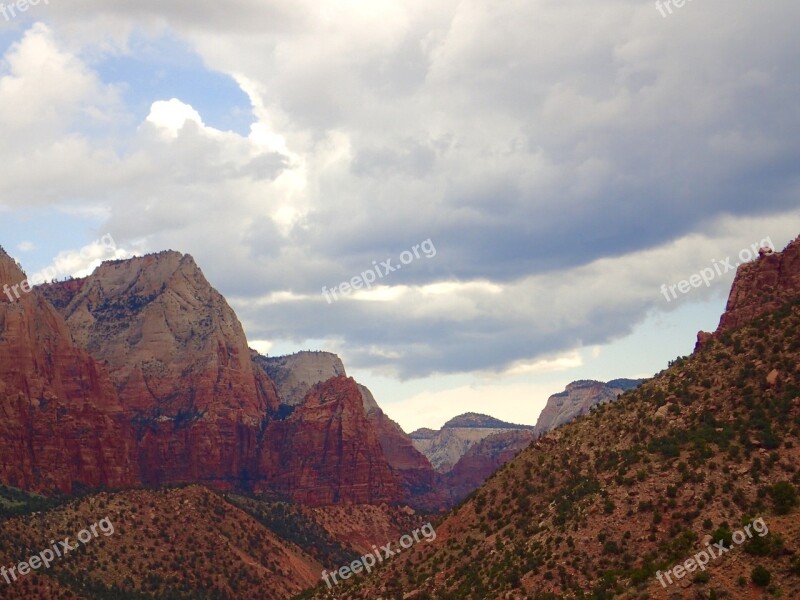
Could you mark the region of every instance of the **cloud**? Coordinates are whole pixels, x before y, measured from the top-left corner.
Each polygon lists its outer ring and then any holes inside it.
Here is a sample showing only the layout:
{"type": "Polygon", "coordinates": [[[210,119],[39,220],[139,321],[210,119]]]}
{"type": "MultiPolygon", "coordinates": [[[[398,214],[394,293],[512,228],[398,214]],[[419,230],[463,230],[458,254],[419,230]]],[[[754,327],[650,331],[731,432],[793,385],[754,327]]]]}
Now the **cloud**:
{"type": "Polygon", "coordinates": [[[106,234],[99,239],[77,250],[60,251],[51,264],[31,276],[30,281],[34,285],[66,277],[74,277],[78,278],[87,276],[104,261],[131,258],[135,253],[117,246],[110,234],[106,234]]]}
{"type": "Polygon", "coordinates": [[[178,137],[178,133],[189,121],[200,127],[204,125],[198,112],[190,106],[175,98],[168,101],[157,101],[152,104],[151,111],[147,118],[148,122],[153,124],[160,129],[168,133],[170,137],[174,139],[178,137]]]}
{"type": "MultiPolygon", "coordinates": [[[[148,250],[173,248],[192,253],[211,281],[233,301],[253,339],[275,342],[323,339],[341,343],[354,365],[407,378],[430,374],[523,369],[582,347],[621,338],[651,310],[671,311],[657,290],[767,235],[787,241],[800,229],[797,205],[800,120],[795,107],[798,43],[793,29],[800,7],[786,0],[760,5],[706,0],[665,21],[650,4],[608,0],[588,5],[572,0],[341,2],[149,2],[87,0],[68,6],[50,6],[48,27],[35,25],[6,53],[7,73],[0,82],[2,105],[22,106],[21,120],[6,112],[0,123],[21,138],[24,163],[10,141],[0,142],[0,201],[6,206],[67,203],[94,207],[108,215],[104,227],[123,242],[141,240],[148,250]],[[188,98],[153,97],[149,115],[133,115],[92,68],[98,54],[136,52],[129,39],[167,32],[190,43],[208,68],[232,76],[250,97],[254,119],[248,136],[210,128],[188,98]],[[319,292],[430,237],[436,244],[437,256],[394,273],[379,290],[327,305],[319,292]],[[41,65],[59,65],[43,79],[41,65]]],[[[692,297],[726,293],[724,279],[692,297]]]]}

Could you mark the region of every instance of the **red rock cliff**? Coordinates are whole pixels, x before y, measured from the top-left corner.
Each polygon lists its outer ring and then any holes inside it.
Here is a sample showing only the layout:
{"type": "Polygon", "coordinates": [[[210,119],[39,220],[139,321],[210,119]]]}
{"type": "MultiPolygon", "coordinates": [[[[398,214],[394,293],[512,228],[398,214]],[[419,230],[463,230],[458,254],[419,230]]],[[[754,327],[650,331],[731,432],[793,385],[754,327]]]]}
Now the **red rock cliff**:
{"type": "Polygon", "coordinates": [[[87,278],[41,286],[42,293],[62,312],[77,342],[108,366],[121,403],[136,434],[138,464],[142,483],[150,485],[183,482],[202,482],[218,488],[242,488],[276,492],[301,502],[316,505],[344,502],[437,504],[433,471],[426,458],[414,449],[408,436],[382,412],[369,391],[343,376],[344,369],[337,357],[323,353],[304,353],[290,360],[268,359],[252,354],[238,319],[221,295],[212,288],[190,256],[170,251],[133,259],[106,262],[87,278]],[[280,388],[276,386],[261,364],[278,370],[280,388]]]}
{"type": "MultiPolygon", "coordinates": [[[[5,293],[0,294],[0,457],[0,481],[16,487],[41,491],[71,491],[75,482],[92,487],[107,486],[120,487],[138,483],[138,471],[135,459],[133,433],[121,414],[122,408],[107,371],[74,343],[64,319],[35,289],[10,300],[5,293]]],[[[25,275],[12,259],[0,248],[0,285],[14,286],[25,280],[25,275]]]]}
{"type": "Polygon", "coordinates": [[[273,490],[302,503],[320,505],[343,502],[362,503],[396,502],[403,498],[401,479],[386,460],[378,437],[365,414],[361,393],[354,379],[341,375],[318,384],[310,390],[303,401],[286,420],[271,423],[265,433],[259,470],[267,479],[257,487],[263,490],[273,490]]]}
{"type": "Polygon", "coordinates": [[[792,299],[800,297],[800,236],[780,252],[763,254],[754,261],[741,265],[737,270],[725,311],[721,318],[717,332],[738,327],[762,315],[773,311],[792,299]]]}
{"type": "Polygon", "coordinates": [[[273,384],[262,370],[254,367],[242,326],[224,298],[210,286],[191,256],[169,251],[153,255],[104,263],[83,281],[43,285],[42,289],[64,315],[78,343],[107,364],[122,403],[137,431],[139,460],[144,483],[205,482],[222,488],[235,487],[241,480],[253,477],[259,434],[266,418],[278,409],[278,398],[273,384]]]}

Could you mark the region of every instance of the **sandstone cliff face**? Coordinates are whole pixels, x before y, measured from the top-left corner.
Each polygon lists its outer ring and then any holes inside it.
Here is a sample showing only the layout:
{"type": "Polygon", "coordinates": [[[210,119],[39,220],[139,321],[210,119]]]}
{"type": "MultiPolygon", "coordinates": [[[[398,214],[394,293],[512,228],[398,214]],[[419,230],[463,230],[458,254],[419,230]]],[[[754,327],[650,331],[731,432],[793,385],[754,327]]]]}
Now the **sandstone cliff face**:
{"type": "MultiPolygon", "coordinates": [[[[133,434],[121,414],[122,408],[107,372],[87,353],[76,346],[62,317],[35,289],[11,302],[5,294],[0,295],[0,457],[0,481],[16,487],[41,491],[60,490],[70,492],[77,481],[89,487],[134,485],[139,478],[134,456],[133,434]]],[[[0,287],[18,285],[26,276],[12,259],[0,248],[0,287]]]]}
{"type": "MultiPolygon", "coordinates": [[[[440,499],[434,490],[435,474],[429,462],[414,446],[408,435],[382,411],[370,390],[361,384],[356,384],[362,403],[362,412],[366,419],[366,427],[377,436],[383,456],[391,468],[400,478],[401,496],[417,505],[438,506],[440,499]]],[[[289,409],[281,412],[290,413],[292,408],[304,403],[307,393],[315,386],[338,377],[346,376],[345,367],[337,355],[325,352],[300,352],[293,355],[267,358],[256,354],[253,359],[257,365],[261,366],[276,383],[282,406],[289,409]]],[[[302,420],[304,413],[292,413],[292,420],[302,420]]]]}
{"type": "Polygon", "coordinates": [[[595,406],[614,400],[626,390],[636,388],[642,380],[617,379],[607,383],[589,380],[584,380],[573,382],[567,385],[565,391],[550,396],[545,407],[540,414],[535,429],[537,436],[544,434],[587,413],[595,406]]]}
{"type": "Polygon", "coordinates": [[[315,352],[305,351],[286,356],[274,357],[267,357],[256,354],[254,357],[255,363],[262,367],[275,384],[282,404],[290,406],[297,406],[302,402],[310,389],[315,385],[337,376],[346,374],[344,366],[340,358],[335,354],[327,352],[315,352]]]}
{"type": "Polygon", "coordinates": [[[84,280],[43,285],[40,290],[62,312],[78,344],[107,365],[125,411],[136,428],[141,472],[144,483],[206,482],[225,488],[254,476],[259,434],[266,418],[277,411],[279,400],[273,384],[262,370],[253,366],[244,332],[235,314],[220,294],[211,287],[191,257],[172,251],[132,259],[104,263],[84,280]]]}
{"type": "Polygon", "coordinates": [[[730,293],[725,312],[721,317],[717,332],[736,328],[762,315],[773,311],[792,299],[800,296],[800,236],[781,252],[764,254],[754,261],[744,264],[739,267],[730,293]]]}
{"type": "Polygon", "coordinates": [[[395,502],[402,497],[401,481],[385,459],[378,436],[365,415],[361,392],[354,380],[342,375],[313,386],[304,400],[286,420],[271,423],[265,434],[260,456],[259,472],[264,475],[266,481],[257,485],[257,489],[275,491],[296,501],[316,506],[343,502],[372,504],[383,502],[395,502]]]}
{"type": "Polygon", "coordinates": [[[430,508],[437,507],[441,502],[442,497],[436,490],[435,472],[430,462],[414,445],[412,440],[397,423],[392,420],[381,410],[372,394],[366,387],[359,384],[358,387],[362,397],[362,405],[369,423],[375,431],[387,461],[394,471],[399,474],[404,495],[409,498],[414,498],[416,504],[430,508]]]}
{"type": "Polygon", "coordinates": [[[467,453],[469,449],[482,440],[492,435],[514,429],[533,429],[529,426],[507,423],[489,416],[475,413],[469,413],[455,417],[445,424],[439,432],[427,428],[418,430],[411,434],[411,438],[415,447],[429,459],[435,470],[439,473],[447,473],[467,453]]]}
{"type": "Polygon", "coordinates": [[[308,351],[287,357],[265,358],[250,350],[239,320],[220,294],[212,288],[190,256],[170,251],[132,259],[106,262],[87,278],[40,286],[41,291],[63,315],[77,342],[108,366],[113,383],[130,429],[135,431],[135,458],[142,483],[149,485],[198,481],[222,489],[256,489],[275,492],[312,506],[341,502],[405,502],[420,506],[438,506],[441,500],[434,491],[435,475],[426,458],[415,450],[408,436],[384,414],[368,389],[347,379],[340,359],[334,354],[308,351]]]}

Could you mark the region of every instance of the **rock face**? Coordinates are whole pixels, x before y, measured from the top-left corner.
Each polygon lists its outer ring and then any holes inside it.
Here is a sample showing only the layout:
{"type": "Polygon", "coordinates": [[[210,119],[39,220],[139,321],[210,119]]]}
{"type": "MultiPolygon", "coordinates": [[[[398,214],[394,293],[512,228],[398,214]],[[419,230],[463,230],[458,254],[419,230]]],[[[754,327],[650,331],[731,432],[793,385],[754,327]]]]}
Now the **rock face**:
{"type": "MultiPolygon", "coordinates": [[[[364,430],[374,434],[379,441],[381,452],[392,471],[399,477],[399,487],[402,497],[413,498],[416,505],[437,506],[442,502],[434,490],[435,474],[428,460],[415,448],[409,436],[381,410],[373,395],[366,386],[355,384],[360,396],[363,415],[366,419],[364,430]]],[[[276,383],[281,403],[281,414],[291,414],[290,420],[301,420],[308,414],[305,410],[291,412],[308,401],[306,396],[313,387],[339,377],[346,377],[345,367],[337,355],[325,352],[300,352],[292,355],[277,357],[254,356],[255,363],[263,368],[276,383]]],[[[271,430],[267,430],[267,437],[271,436],[271,430]]],[[[302,449],[297,449],[301,453],[307,452],[302,449]]]]}
{"type": "Polygon", "coordinates": [[[212,288],[190,256],[171,251],[103,264],[88,278],[44,285],[36,289],[42,303],[57,318],[66,340],[72,338],[112,374],[104,379],[108,398],[114,400],[120,426],[126,427],[129,455],[121,462],[131,467],[131,484],[152,485],[199,482],[221,489],[259,489],[309,504],[377,502],[408,503],[423,507],[438,507],[443,501],[434,490],[435,475],[431,466],[399,426],[385,415],[368,389],[347,378],[343,364],[337,355],[323,352],[304,352],[285,357],[265,358],[250,350],[239,320],[222,296],[212,288]]]}
{"type": "Polygon", "coordinates": [[[268,357],[256,355],[254,359],[257,364],[262,367],[276,385],[282,404],[295,407],[301,403],[310,389],[316,384],[341,375],[346,375],[344,366],[340,358],[333,353],[305,351],[286,356],[276,357],[268,357]]]}
{"type": "Polygon", "coordinates": [[[451,503],[455,505],[484,483],[484,481],[502,466],[511,460],[534,440],[536,434],[530,429],[507,429],[487,436],[474,445],[462,456],[451,470],[442,477],[443,488],[449,496],[451,503]]]}
{"type": "MultiPolygon", "coordinates": [[[[119,487],[137,484],[138,476],[132,431],[122,416],[122,408],[107,371],[88,354],[76,345],[64,320],[36,289],[11,302],[5,294],[0,295],[0,460],[0,481],[16,487],[40,491],[60,490],[70,492],[77,482],[89,487],[108,486],[119,487]]],[[[25,274],[5,252],[0,248],[0,285],[14,286],[26,279],[25,274]]]]}
{"type": "Polygon", "coordinates": [[[447,422],[439,432],[429,429],[420,429],[411,434],[414,445],[418,450],[427,456],[437,473],[447,473],[467,452],[474,445],[491,435],[514,429],[533,429],[529,426],[511,424],[489,416],[475,413],[468,413],[456,417],[447,422]]]}
{"type": "Polygon", "coordinates": [[[725,311],[721,317],[717,332],[736,328],[764,314],[772,312],[790,300],[800,296],[800,236],[779,253],[761,253],[758,259],[740,266],[737,270],[725,311]]]}
{"type": "Polygon", "coordinates": [[[378,437],[364,412],[361,392],[354,380],[341,375],[314,386],[293,413],[285,420],[271,423],[266,432],[260,456],[259,471],[265,475],[265,482],[256,487],[260,490],[269,489],[300,502],[312,505],[321,505],[341,502],[364,503],[394,502],[401,497],[402,483],[385,458],[378,437]]]}
{"type": "Polygon", "coordinates": [[[573,382],[567,385],[565,391],[550,396],[545,407],[539,416],[535,429],[537,437],[573,420],[577,417],[588,413],[592,407],[614,400],[625,391],[639,386],[643,380],[617,379],[606,383],[590,380],[584,380],[573,382]]]}
{"type": "Polygon", "coordinates": [[[253,367],[244,332],[237,318],[222,296],[212,288],[190,256],[172,252],[104,263],[84,280],[42,285],[42,292],[63,314],[77,342],[108,366],[123,407],[136,429],[140,469],[143,482],[150,485],[181,482],[202,482],[225,488],[252,477],[259,436],[265,418],[277,412],[279,400],[274,385],[262,370],[253,367]]]}
{"type": "Polygon", "coordinates": [[[362,404],[369,423],[377,435],[384,455],[389,464],[399,475],[403,491],[406,496],[415,498],[418,504],[431,508],[436,507],[441,503],[442,498],[436,491],[435,472],[427,457],[416,448],[412,440],[397,423],[390,419],[379,407],[372,394],[365,386],[359,385],[363,403],[362,404]]]}

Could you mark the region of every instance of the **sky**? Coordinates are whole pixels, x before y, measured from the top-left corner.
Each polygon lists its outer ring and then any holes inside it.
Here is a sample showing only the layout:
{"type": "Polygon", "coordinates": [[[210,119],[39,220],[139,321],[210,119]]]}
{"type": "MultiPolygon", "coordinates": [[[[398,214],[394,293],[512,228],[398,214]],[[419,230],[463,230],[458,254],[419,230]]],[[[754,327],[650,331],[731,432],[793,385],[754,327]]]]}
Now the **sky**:
{"type": "Polygon", "coordinates": [[[370,387],[386,412],[407,430],[440,426],[457,414],[473,410],[518,423],[534,423],[547,398],[573,380],[650,376],[692,350],[698,330],[715,330],[738,263],[747,261],[765,241],[779,250],[800,234],[800,82],[797,2],[695,1],[680,7],[642,0],[507,0],[337,0],[129,1],[43,0],[24,12],[0,7],[0,244],[38,279],[87,275],[100,261],[169,249],[189,253],[238,313],[253,347],[272,356],[316,348],[340,354],[350,375],[370,387]],[[708,280],[683,292],[675,285],[703,272],[708,280]]]}

